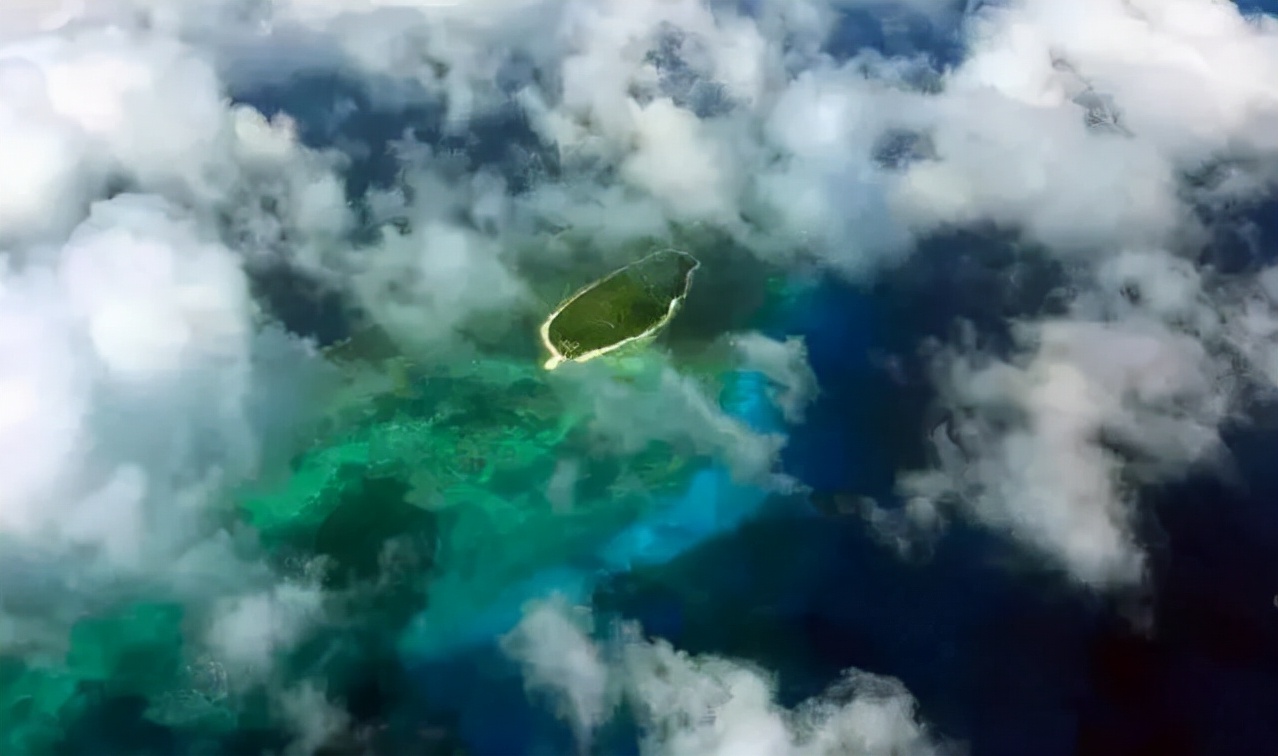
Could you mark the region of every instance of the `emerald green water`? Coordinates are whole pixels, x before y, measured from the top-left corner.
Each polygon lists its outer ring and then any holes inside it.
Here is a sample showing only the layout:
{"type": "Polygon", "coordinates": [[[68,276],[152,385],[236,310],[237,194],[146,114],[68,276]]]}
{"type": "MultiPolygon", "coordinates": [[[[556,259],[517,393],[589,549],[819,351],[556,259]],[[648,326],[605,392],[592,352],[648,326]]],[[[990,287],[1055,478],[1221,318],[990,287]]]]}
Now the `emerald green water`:
{"type": "MultiPolygon", "coordinates": [[[[331,563],[326,573],[333,588],[385,576],[384,551],[397,546],[401,569],[425,583],[454,586],[463,590],[432,592],[432,610],[443,621],[481,608],[504,588],[542,566],[587,555],[603,534],[621,527],[661,499],[680,489],[700,461],[673,453],[665,443],[654,442],[632,454],[602,452],[591,429],[590,384],[547,374],[534,364],[489,360],[470,365],[461,373],[414,376],[399,396],[379,398],[361,421],[327,439],[296,461],[294,474],[283,489],[249,494],[240,503],[246,519],[259,531],[270,549],[322,556],[331,563]]],[[[641,368],[624,378],[635,392],[659,378],[655,370],[641,368]]],[[[593,370],[595,380],[616,380],[605,365],[593,370]]]]}
{"type": "Polygon", "coordinates": [[[291,474],[278,485],[243,490],[233,504],[240,519],[258,532],[267,557],[282,575],[302,564],[325,587],[325,619],[311,626],[295,646],[276,655],[277,676],[267,683],[239,686],[200,643],[200,626],[179,603],[133,602],[79,620],[61,643],[65,654],[0,656],[0,752],[51,753],[66,749],[69,735],[122,700],[131,701],[141,738],[160,737],[157,753],[175,744],[159,735],[161,725],[216,752],[228,752],[224,738],[253,726],[269,729],[277,724],[266,689],[319,679],[339,693],[365,673],[371,659],[394,659],[414,618],[445,635],[461,631],[511,585],[549,566],[588,558],[598,544],[684,485],[705,459],[674,452],[666,442],[621,451],[606,449],[592,430],[591,388],[599,381],[621,381],[633,391],[656,390],[661,364],[634,360],[623,376],[607,365],[584,365],[550,374],[531,361],[485,359],[452,370],[408,371],[395,392],[370,395],[334,411],[328,431],[293,462],[291,474]]]}

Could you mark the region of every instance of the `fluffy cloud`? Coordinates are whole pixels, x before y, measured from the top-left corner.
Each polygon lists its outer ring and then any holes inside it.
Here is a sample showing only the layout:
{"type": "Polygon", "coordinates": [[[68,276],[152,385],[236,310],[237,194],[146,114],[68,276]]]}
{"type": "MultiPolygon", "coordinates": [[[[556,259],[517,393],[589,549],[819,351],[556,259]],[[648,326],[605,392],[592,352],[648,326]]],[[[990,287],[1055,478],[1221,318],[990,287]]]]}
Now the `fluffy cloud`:
{"type": "MultiPolygon", "coordinates": [[[[107,617],[140,594],[189,606],[195,618],[212,617],[214,643],[230,641],[246,664],[268,664],[248,643],[260,632],[281,643],[314,615],[301,609],[279,630],[245,628],[258,591],[287,594],[249,539],[229,525],[229,494],[236,486],[270,472],[297,445],[327,377],[316,350],[270,322],[254,299],[250,269],[269,260],[312,260],[344,230],[346,205],[330,159],[302,148],[285,122],[272,123],[248,108],[231,107],[207,54],[176,39],[123,25],[35,23],[32,7],[30,35],[8,25],[0,49],[1,134],[0,151],[12,167],[0,188],[0,514],[0,540],[14,567],[1,580],[6,596],[3,647],[28,651],[27,661],[44,664],[65,654],[67,644],[102,644],[104,659],[114,652],[112,635],[68,634],[84,617],[107,617]]],[[[103,623],[123,622],[124,632],[152,632],[126,614],[103,623]]]]}
{"type": "Polygon", "coordinates": [[[898,681],[852,670],[826,694],[789,711],[776,703],[772,677],[742,662],[715,656],[690,656],[664,641],[646,641],[638,627],[618,628],[612,643],[600,645],[593,638],[593,620],[588,612],[554,599],[528,607],[520,624],[503,641],[506,652],[522,666],[529,693],[552,700],[577,734],[579,746],[588,750],[592,733],[614,716],[621,701],[629,704],[641,729],[640,752],[657,756],[690,756],[697,754],[772,756],[823,756],[828,754],[913,755],[956,753],[960,749],[937,738],[917,717],[914,699],[898,681]]]}
{"type": "Polygon", "coordinates": [[[990,220],[1023,230],[1058,249],[1111,250],[1116,246],[1169,243],[1192,225],[1181,191],[1180,176],[1209,162],[1238,159],[1273,162],[1275,92],[1272,83],[1277,38],[1272,22],[1246,20],[1233,5],[1190,0],[1168,3],[1123,3],[1100,0],[1071,5],[1037,0],[981,9],[968,25],[972,55],[946,77],[944,93],[933,101],[932,145],[939,159],[913,166],[894,196],[916,225],[990,220]]]}
{"type": "Polygon", "coordinates": [[[214,240],[206,240],[173,206],[156,197],[122,195],[96,205],[48,265],[36,260],[7,273],[4,284],[5,411],[4,447],[12,451],[4,468],[6,500],[3,510],[6,532],[100,546],[110,561],[138,568],[159,556],[143,534],[180,534],[193,525],[180,522],[201,507],[200,500],[225,481],[252,473],[257,459],[255,421],[247,413],[252,394],[253,326],[246,280],[236,257],[214,240]]]}
{"type": "Polygon", "coordinates": [[[710,395],[703,383],[666,365],[656,365],[622,382],[613,380],[599,368],[588,364],[571,366],[564,389],[569,392],[571,405],[580,407],[583,414],[591,418],[589,426],[602,448],[621,454],[636,453],[652,442],[668,444],[680,455],[700,455],[724,460],[738,479],[781,488],[792,488],[793,482],[775,473],[776,456],[786,440],[781,434],[757,432],[741,420],[726,415],[710,395]]]}
{"type": "Polygon", "coordinates": [[[790,337],[781,342],[757,333],[749,333],[734,338],[734,345],[741,355],[747,369],[759,370],[774,386],[773,400],[787,422],[798,423],[803,420],[807,405],[815,398],[818,391],[817,379],[808,362],[806,346],[801,338],[790,337]]]}
{"type": "Polygon", "coordinates": [[[249,109],[228,107],[215,73],[200,53],[163,36],[91,25],[14,40],[0,48],[6,117],[22,128],[4,131],[0,146],[20,169],[5,174],[12,184],[0,194],[1,233],[7,246],[3,278],[5,414],[0,436],[10,453],[3,468],[6,532],[100,546],[111,562],[138,567],[166,553],[156,540],[189,538],[200,508],[225,485],[257,472],[264,435],[298,420],[263,407],[298,407],[297,403],[259,393],[276,382],[261,374],[267,362],[303,381],[314,353],[262,325],[245,268],[291,227],[307,229],[289,253],[306,258],[307,240],[339,233],[345,206],[333,176],[290,135],[285,124],[273,125],[249,109]]]}
{"type": "Polygon", "coordinates": [[[1183,473],[1221,446],[1216,429],[1227,409],[1211,361],[1198,341],[1155,324],[1060,321],[1029,324],[1023,331],[1024,353],[1011,362],[959,352],[941,358],[938,384],[946,390],[945,405],[952,411],[947,426],[937,431],[937,442],[952,452],[941,454],[942,472],[905,477],[903,485],[907,495],[931,499],[953,496],[969,505],[980,519],[1008,531],[1055,559],[1084,582],[1101,587],[1136,582],[1142,578],[1142,558],[1131,528],[1139,484],[1163,480],[1183,473]]]}

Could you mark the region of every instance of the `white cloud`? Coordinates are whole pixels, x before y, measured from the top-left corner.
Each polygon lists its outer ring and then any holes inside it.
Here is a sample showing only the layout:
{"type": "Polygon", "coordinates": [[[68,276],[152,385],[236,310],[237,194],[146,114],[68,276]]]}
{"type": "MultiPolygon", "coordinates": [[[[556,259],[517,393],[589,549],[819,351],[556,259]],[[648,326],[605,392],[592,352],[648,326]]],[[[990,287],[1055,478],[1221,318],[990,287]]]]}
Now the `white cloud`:
{"type": "Polygon", "coordinates": [[[125,195],[96,205],[49,266],[38,262],[6,276],[4,383],[14,387],[1,436],[16,453],[2,469],[8,496],[2,509],[4,518],[27,537],[50,536],[103,547],[113,562],[139,566],[157,555],[141,539],[146,532],[168,535],[188,528],[180,523],[190,507],[222,479],[252,473],[256,454],[252,422],[245,414],[251,376],[253,330],[246,281],[236,256],[216,242],[201,239],[198,229],[160,198],[125,195]],[[21,465],[24,456],[36,464],[21,465]]]}
{"type": "Polygon", "coordinates": [[[609,699],[607,663],[589,636],[594,627],[589,612],[573,610],[561,601],[552,601],[527,611],[520,624],[501,641],[505,653],[521,663],[529,693],[555,696],[559,716],[570,722],[579,743],[588,744],[594,731],[611,717],[612,703],[609,699]]]}
{"type": "Polygon", "coordinates": [[[758,333],[750,333],[734,338],[734,345],[741,354],[746,368],[760,371],[774,386],[774,402],[787,422],[797,423],[803,420],[807,405],[814,400],[818,391],[817,379],[808,362],[807,347],[800,337],[789,337],[782,341],[775,340],[758,333]]]}
{"type": "Polygon", "coordinates": [[[1064,320],[1029,324],[1022,331],[1023,351],[1010,362],[987,356],[948,352],[940,359],[937,379],[951,416],[946,434],[959,453],[944,455],[942,472],[904,477],[905,495],[928,500],[953,496],[967,505],[978,519],[1027,542],[1089,585],[1103,588],[1141,581],[1145,558],[1131,528],[1140,484],[1175,478],[1220,449],[1217,428],[1228,410],[1228,396],[1219,392],[1215,365],[1199,342],[1156,323],[1111,323],[1064,320]]]}
{"type": "Polygon", "coordinates": [[[506,652],[522,665],[530,691],[554,694],[563,705],[559,712],[573,724],[581,747],[588,748],[590,733],[612,718],[620,701],[627,701],[641,729],[640,752],[654,756],[832,756],[839,754],[875,756],[955,753],[958,749],[937,739],[919,719],[913,698],[899,681],[852,670],[825,694],[789,711],[775,702],[775,684],[771,676],[742,662],[715,656],[690,656],[662,640],[646,640],[637,626],[618,627],[612,644],[600,645],[591,638],[592,627],[588,611],[554,600],[529,606],[520,625],[506,638],[506,652]]]}
{"type": "Polygon", "coordinates": [[[651,363],[641,366],[624,380],[616,380],[609,370],[592,362],[579,365],[570,363],[561,370],[564,390],[571,411],[590,417],[588,428],[598,440],[600,450],[622,455],[637,453],[653,442],[669,444],[676,455],[702,455],[724,461],[737,479],[785,490],[794,487],[794,481],[776,473],[777,456],[786,439],[781,434],[756,431],[742,421],[727,414],[709,393],[704,381],[679,371],[659,360],[644,360],[651,363]]]}
{"type": "MultiPolygon", "coordinates": [[[[267,662],[246,626],[258,592],[291,596],[248,541],[225,531],[232,489],[285,459],[311,416],[325,370],[315,350],[267,321],[254,299],[246,269],[265,257],[316,258],[345,225],[346,207],[330,160],[301,148],[284,123],[269,124],[259,114],[230,106],[208,54],[166,35],[81,19],[83,23],[26,35],[7,25],[0,46],[0,121],[0,149],[12,168],[0,182],[0,521],[0,542],[19,568],[5,573],[4,591],[27,600],[5,606],[3,645],[57,656],[74,621],[146,595],[185,603],[196,617],[212,611],[223,638],[235,636],[234,659],[267,662]],[[270,245],[283,235],[294,238],[288,251],[270,245]]],[[[297,635],[283,626],[258,630],[283,645],[297,635]]]]}
{"type": "Polygon", "coordinates": [[[302,584],[280,583],[262,593],[236,596],[224,599],[214,607],[212,623],[207,630],[208,650],[225,666],[230,667],[232,678],[239,683],[261,677],[268,677],[279,653],[292,647],[322,612],[322,596],[318,588],[302,584]]]}
{"type": "Polygon", "coordinates": [[[283,692],[278,698],[283,718],[290,724],[294,737],[285,750],[285,756],[309,756],[344,733],[350,719],[348,714],[329,700],[324,690],[312,683],[304,683],[283,692]]]}
{"type": "Polygon", "coordinates": [[[937,98],[933,138],[940,160],[910,169],[897,198],[917,222],[942,223],[989,219],[1024,229],[1049,245],[1105,251],[1126,244],[1159,244],[1176,239],[1189,221],[1178,183],[1178,174],[1222,158],[1241,157],[1272,163],[1275,153],[1274,118],[1278,116],[1278,92],[1272,82],[1278,59],[1278,35],[1272,24],[1250,24],[1232,4],[1185,0],[1125,3],[1109,0],[1065,4],[1043,0],[984,6],[969,26],[971,54],[945,81],[945,91],[937,98]],[[1106,97],[1128,135],[1083,127],[1106,97]]]}

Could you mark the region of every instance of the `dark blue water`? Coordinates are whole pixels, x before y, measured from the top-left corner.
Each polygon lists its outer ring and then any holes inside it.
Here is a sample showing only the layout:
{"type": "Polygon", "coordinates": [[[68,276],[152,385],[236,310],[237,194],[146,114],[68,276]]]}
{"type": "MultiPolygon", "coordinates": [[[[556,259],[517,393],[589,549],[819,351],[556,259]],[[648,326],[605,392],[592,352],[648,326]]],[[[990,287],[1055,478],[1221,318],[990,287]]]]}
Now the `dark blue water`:
{"type": "Polygon", "coordinates": [[[1234,0],[1235,4],[1245,13],[1260,13],[1273,14],[1278,13],[1278,3],[1273,0],[1234,0]]]}
{"type": "MultiPolygon", "coordinates": [[[[1273,468],[1278,439],[1271,431],[1231,434],[1244,484],[1232,487],[1201,478],[1146,495],[1154,577],[1149,595],[1106,600],[1087,594],[995,535],[961,524],[951,528],[929,555],[908,561],[876,540],[857,516],[814,517],[797,503],[779,503],[773,515],[705,545],[664,567],[617,578],[600,602],[638,619],[687,650],[743,655],[782,671],[783,691],[791,702],[816,693],[847,666],[899,677],[919,699],[925,718],[982,754],[1271,754],[1278,750],[1278,473],[1273,468]],[[1132,623],[1141,616],[1153,617],[1147,627],[1132,623]]],[[[889,499],[893,471],[918,452],[907,439],[919,437],[919,391],[886,374],[875,355],[900,340],[884,317],[901,305],[875,294],[829,284],[815,295],[795,325],[806,334],[823,393],[812,422],[794,431],[788,466],[819,490],[867,493],[889,499]]]]}

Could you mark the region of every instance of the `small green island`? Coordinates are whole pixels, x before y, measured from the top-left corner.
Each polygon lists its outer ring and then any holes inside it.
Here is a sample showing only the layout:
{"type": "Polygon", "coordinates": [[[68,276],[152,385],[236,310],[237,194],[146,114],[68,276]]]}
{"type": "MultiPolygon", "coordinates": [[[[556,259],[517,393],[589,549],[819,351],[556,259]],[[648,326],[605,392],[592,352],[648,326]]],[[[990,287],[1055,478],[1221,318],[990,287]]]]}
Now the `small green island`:
{"type": "Polygon", "coordinates": [[[694,273],[701,263],[691,254],[666,248],[650,254],[584,287],[559,305],[542,324],[540,331],[542,342],[551,355],[543,367],[551,371],[565,361],[583,362],[650,339],[674,317],[690,290],[694,273]]]}

